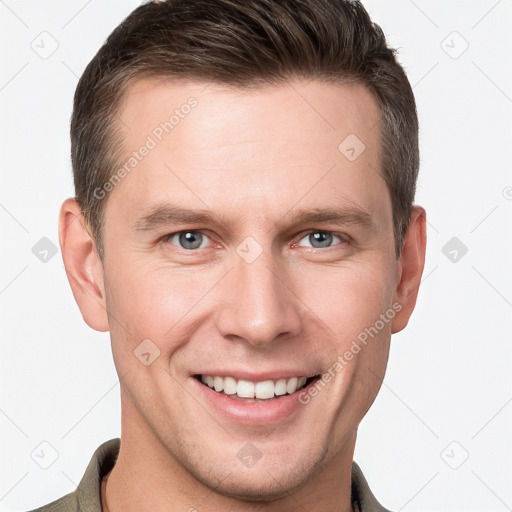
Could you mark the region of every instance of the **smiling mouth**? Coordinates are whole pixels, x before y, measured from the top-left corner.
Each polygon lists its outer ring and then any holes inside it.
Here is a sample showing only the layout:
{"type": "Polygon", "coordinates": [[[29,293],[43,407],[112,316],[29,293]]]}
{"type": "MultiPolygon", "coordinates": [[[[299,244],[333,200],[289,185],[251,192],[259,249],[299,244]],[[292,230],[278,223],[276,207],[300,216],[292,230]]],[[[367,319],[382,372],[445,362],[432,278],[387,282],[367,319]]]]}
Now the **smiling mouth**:
{"type": "Polygon", "coordinates": [[[234,400],[258,403],[271,401],[277,399],[282,396],[290,395],[305,388],[318,379],[320,375],[309,377],[300,376],[286,379],[268,380],[258,382],[254,382],[242,379],[237,379],[227,376],[195,375],[195,378],[205,386],[218,393],[223,394],[234,400]]]}

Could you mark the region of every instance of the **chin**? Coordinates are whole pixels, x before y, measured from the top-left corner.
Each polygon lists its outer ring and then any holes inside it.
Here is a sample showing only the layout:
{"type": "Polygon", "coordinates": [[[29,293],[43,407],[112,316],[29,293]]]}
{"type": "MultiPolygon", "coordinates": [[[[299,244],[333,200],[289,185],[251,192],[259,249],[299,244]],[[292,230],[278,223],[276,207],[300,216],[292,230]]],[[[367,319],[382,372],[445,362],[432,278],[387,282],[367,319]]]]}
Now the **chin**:
{"type": "Polygon", "coordinates": [[[225,496],[251,502],[265,502],[276,501],[290,495],[294,491],[302,487],[303,485],[310,477],[308,473],[299,474],[296,469],[291,473],[288,471],[284,476],[282,469],[279,475],[272,475],[263,468],[256,473],[252,473],[253,469],[242,474],[230,473],[221,483],[214,487],[216,492],[225,496]]]}
{"type": "Polygon", "coordinates": [[[235,467],[226,460],[222,467],[210,464],[206,472],[204,465],[188,468],[190,473],[205,486],[224,496],[255,503],[277,501],[300,489],[320,472],[327,462],[325,458],[327,451],[323,451],[315,459],[312,454],[304,455],[297,454],[297,460],[291,460],[289,453],[281,463],[278,457],[271,461],[262,459],[251,468],[240,467],[239,463],[235,467]],[[224,475],[221,479],[212,475],[224,475]]]}

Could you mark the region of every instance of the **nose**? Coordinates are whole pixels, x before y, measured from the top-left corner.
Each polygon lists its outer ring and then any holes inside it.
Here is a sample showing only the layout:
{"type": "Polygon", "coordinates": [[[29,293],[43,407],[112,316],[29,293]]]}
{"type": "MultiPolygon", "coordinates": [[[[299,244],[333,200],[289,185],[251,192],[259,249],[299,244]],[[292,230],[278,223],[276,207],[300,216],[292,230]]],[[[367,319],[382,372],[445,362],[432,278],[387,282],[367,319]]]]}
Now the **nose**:
{"type": "Polygon", "coordinates": [[[223,299],[217,326],[221,335],[229,339],[242,339],[256,347],[263,347],[271,343],[278,338],[291,337],[298,335],[301,330],[300,300],[293,292],[290,279],[286,277],[285,269],[274,262],[269,250],[264,252],[257,260],[250,263],[235,255],[234,267],[229,273],[226,280],[223,284],[223,299]]]}

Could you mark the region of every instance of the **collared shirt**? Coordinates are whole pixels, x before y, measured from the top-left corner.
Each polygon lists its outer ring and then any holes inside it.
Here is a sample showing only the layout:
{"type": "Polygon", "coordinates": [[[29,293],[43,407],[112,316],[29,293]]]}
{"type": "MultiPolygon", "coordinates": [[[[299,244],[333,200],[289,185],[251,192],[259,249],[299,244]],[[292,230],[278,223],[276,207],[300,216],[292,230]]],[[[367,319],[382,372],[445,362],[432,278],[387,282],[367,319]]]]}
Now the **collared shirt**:
{"type": "MultiPolygon", "coordinates": [[[[120,438],[115,438],[101,444],[94,453],[78,486],[74,491],[57,500],[30,512],[102,512],[101,499],[101,483],[103,478],[113,468],[118,456],[120,445],[120,438]]],[[[352,469],[352,478],[351,497],[355,512],[390,512],[381,506],[372,493],[364,476],[357,463],[353,462],[352,469]]]]}

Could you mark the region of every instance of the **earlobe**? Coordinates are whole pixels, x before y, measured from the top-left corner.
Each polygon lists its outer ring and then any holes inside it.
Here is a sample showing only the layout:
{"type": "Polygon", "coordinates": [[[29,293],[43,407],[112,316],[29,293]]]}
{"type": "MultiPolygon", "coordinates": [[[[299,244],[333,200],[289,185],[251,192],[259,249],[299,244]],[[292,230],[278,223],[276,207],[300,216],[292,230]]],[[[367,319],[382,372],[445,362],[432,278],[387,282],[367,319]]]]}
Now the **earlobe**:
{"type": "Polygon", "coordinates": [[[86,323],[93,329],[104,332],[109,330],[108,317],[106,306],[103,273],[103,266],[98,254],[95,243],[86,228],[86,222],[79,205],[74,198],[68,198],[61,207],[59,219],[59,240],[66,273],[75,299],[86,323]]]}
{"type": "Polygon", "coordinates": [[[426,242],[426,211],[420,206],[414,206],[412,211],[401,254],[399,260],[399,264],[397,286],[394,296],[394,302],[401,304],[401,310],[394,318],[391,327],[392,334],[400,331],[405,328],[414,309],[416,302],[425,262],[426,242]]]}

